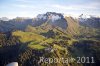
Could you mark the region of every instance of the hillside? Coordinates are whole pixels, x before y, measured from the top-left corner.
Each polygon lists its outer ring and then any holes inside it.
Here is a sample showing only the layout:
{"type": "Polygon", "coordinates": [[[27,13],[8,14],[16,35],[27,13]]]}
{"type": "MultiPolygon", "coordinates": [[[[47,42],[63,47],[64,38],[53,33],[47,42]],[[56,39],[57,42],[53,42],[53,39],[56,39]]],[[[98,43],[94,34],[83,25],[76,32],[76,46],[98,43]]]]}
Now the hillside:
{"type": "Polygon", "coordinates": [[[68,26],[66,30],[67,30],[68,34],[73,35],[78,35],[79,33],[79,22],[73,18],[71,17],[65,17],[66,21],[67,19],[68,26]]]}
{"type": "MultiPolygon", "coordinates": [[[[74,17],[65,17],[60,13],[52,12],[48,12],[44,14],[40,14],[35,18],[29,18],[25,19],[20,17],[19,19],[18,17],[8,21],[1,21],[0,24],[0,66],[6,66],[8,63],[13,62],[18,62],[18,65],[21,66],[98,66],[100,62],[100,31],[98,28],[98,27],[86,26],[80,23],[81,22],[77,19],[72,18],[74,17]],[[42,60],[46,62],[39,62],[42,57],[46,58],[47,59],[42,60]],[[55,59],[60,59],[60,62],[59,62],[55,59]],[[80,57],[80,61],[78,61],[79,59],[80,57]],[[69,59],[69,61],[67,60],[65,59],[69,59]],[[85,57],[85,61],[84,59],[85,57]]],[[[88,24],[90,24],[89,22],[88,24]]]]}

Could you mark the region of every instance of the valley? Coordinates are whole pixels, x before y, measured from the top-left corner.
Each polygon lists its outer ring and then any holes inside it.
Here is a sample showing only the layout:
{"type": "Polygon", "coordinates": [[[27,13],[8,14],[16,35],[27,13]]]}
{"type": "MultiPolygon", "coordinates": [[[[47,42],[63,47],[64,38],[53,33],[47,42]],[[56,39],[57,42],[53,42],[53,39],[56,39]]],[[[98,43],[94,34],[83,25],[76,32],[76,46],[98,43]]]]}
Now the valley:
{"type": "Polygon", "coordinates": [[[26,19],[19,17],[6,21],[0,20],[0,66],[6,66],[8,63],[13,62],[18,62],[18,65],[21,66],[98,66],[100,62],[100,23],[100,18],[94,17],[89,18],[85,20],[83,19],[85,18],[80,18],[74,19],[74,18],[70,16],[68,17],[64,17],[63,14],[54,12],[48,12],[44,14],[40,14],[35,18],[28,18],[26,19]],[[40,57],[51,58],[71,58],[71,57],[75,59],[74,61],[67,63],[59,62],[61,63],[47,63],[43,62],[39,63],[38,64],[40,57]],[[85,62],[77,63],[78,60],[77,57],[89,57],[89,58],[93,57],[94,59],[94,63],[90,63],[92,62],[91,58],[89,61],[90,61],[89,63],[85,62]]]}

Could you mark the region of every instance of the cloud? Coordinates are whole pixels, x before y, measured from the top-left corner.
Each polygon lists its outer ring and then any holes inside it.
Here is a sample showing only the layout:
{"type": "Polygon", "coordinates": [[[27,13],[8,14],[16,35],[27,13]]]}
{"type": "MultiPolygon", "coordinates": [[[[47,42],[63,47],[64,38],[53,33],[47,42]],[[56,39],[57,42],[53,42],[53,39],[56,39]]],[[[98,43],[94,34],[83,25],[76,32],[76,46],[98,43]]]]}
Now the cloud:
{"type": "Polygon", "coordinates": [[[20,5],[14,4],[15,7],[19,7],[24,8],[29,7],[25,5],[20,5]]]}
{"type": "Polygon", "coordinates": [[[85,4],[75,4],[65,5],[55,4],[51,5],[51,7],[60,9],[67,10],[88,10],[92,9],[90,10],[100,9],[99,6],[100,8],[100,4],[97,2],[91,2],[93,3],[85,4]]]}
{"type": "Polygon", "coordinates": [[[50,7],[54,9],[58,9],[59,12],[64,12],[62,13],[67,14],[71,15],[71,14],[75,16],[78,16],[83,13],[83,14],[94,15],[100,15],[99,12],[100,14],[100,6],[99,2],[91,2],[89,3],[74,4],[70,4],[66,5],[60,4],[52,4],[50,7]]]}
{"type": "Polygon", "coordinates": [[[13,4],[13,6],[20,8],[29,8],[27,9],[31,8],[29,9],[37,8],[32,5],[28,5],[24,4],[26,5],[22,4],[13,4]]]}
{"type": "Polygon", "coordinates": [[[62,5],[55,4],[50,7],[52,7],[62,9],[66,10],[67,9],[74,9],[71,7],[64,6],[62,5]]]}
{"type": "Polygon", "coordinates": [[[27,2],[25,3],[31,3],[33,1],[31,0],[14,0],[20,2],[25,2],[23,3],[27,2]]]}

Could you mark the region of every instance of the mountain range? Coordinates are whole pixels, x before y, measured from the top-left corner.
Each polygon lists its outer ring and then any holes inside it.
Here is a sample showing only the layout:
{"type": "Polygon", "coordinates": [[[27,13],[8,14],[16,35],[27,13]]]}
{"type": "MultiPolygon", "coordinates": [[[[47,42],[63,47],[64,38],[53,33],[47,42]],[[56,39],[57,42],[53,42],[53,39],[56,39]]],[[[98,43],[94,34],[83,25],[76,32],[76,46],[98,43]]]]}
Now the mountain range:
{"type": "Polygon", "coordinates": [[[0,66],[4,66],[11,62],[18,62],[18,65],[21,66],[60,66],[98,66],[98,65],[100,62],[100,19],[99,17],[95,17],[83,18],[82,15],[78,18],[74,18],[70,16],[63,16],[63,14],[62,13],[50,12],[46,12],[48,13],[38,15],[34,18],[29,18],[17,17],[13,19],[1,18],[0,21],[0,66]],[[66,64],[60,63],[53,63],[49,64],[44,62],[42,63],[38,63],[40,57],[53,58],[68,58],[72,57],[76,60],[66,64]],[[90,63],[86,61],[85,62],[77,63],[77,57],[88,57],[90,61],[90,63]],[[91,63],[91,62],[94,58],[94,60],[95,63],[91,63]]]}
{"type": "Polygon", "coordinates": [[[74,30],[78,28],[79,26],[80,25],[89,27],[94,28],[100,28],[100,18],[98,17],[83,18],[82,17],[80,18],[75,19],[72,17],[64,17],[62,13],[50,12],[48,12],[44,14],[40,14],[36,16],[38,17],[34,18],[25,18],[27,19],[20,17],[19,17],[9,20],[5,17],[3,18],[1,18],[0,23],[1,27],[0,25],[0,32],[5,32],[18,29],[19,30],[23,30],[29,25],[36,27],[39,26],[43,25],[45,23],[51,25],[55,27],[59,27],[64,30],[69,29],[71,29],[67,31],[72,31],[72,28],[74,30]]]}

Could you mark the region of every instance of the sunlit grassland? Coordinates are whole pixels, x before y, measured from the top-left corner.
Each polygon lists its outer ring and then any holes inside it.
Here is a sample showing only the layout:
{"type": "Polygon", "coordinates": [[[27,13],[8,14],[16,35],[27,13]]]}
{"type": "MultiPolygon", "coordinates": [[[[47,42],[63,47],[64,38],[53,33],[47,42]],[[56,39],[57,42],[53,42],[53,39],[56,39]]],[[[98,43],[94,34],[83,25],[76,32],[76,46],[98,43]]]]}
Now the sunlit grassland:
{"type": "MultiPolygon", "coordinates": [[[[42,46],[40,43],[44,41],[46,38],[44,36],[31,32],[26,32],[20,31],[16,31],[12,33],[14,37],[15,36],[18,36],[21,42],[23,43],[30,42],[28,43],[28,47],[29,47],[33,49],[37,49],[38,50],[46,48],[44,47],[46,46],[42,46]]],[[[49,40],[46,41],[49,42],[49,40]]]]}
{"type": "Polygon", "coordinates": [[[25,43],[26,42],[35,41],[40,42],[44,40],[46,38],[44,36],[36,34],[37,33],[27,32],[20,31],[16,31],[12,33],[14,37],[15,36],[18,36],[21,42],[25,43]]]}
{"type": "Polygon", "coordinates": [[[40,45],[42,44],[38,44],[40,43],[38,42],[33,41],[35,42],[30,42],[30,44],[28,44],[28,47],[32,49],[37,49],[38,50],[45,49],[47,47],[40,45]]]}

